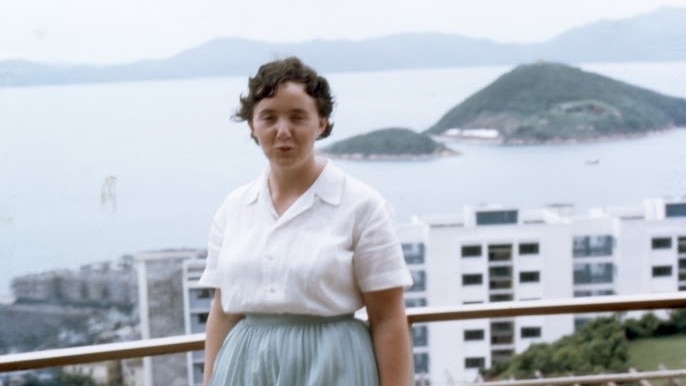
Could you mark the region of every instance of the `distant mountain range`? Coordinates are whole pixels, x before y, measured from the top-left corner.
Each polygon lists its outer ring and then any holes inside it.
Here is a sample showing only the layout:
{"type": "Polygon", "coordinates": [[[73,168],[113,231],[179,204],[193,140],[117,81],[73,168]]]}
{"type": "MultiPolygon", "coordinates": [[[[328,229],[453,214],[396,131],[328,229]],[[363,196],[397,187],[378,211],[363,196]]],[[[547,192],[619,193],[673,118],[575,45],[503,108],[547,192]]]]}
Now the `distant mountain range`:
{"type": "Polygon", "coordinates": [[[301,43],[270,43],[233,38],[218,38],[165,59],[140,61],[128,64],[104,66],[86,65],[56,65],[19,60],[0,61],[0,87],[52,84],[108,82],[244,75],[252,74],[259,64],[277,57],[297,55],[323,72],[341,72],[493,65],[512,65],[542,60],[569,63],[594,62],[651,61],[686,60],[686,8],[665,7],[653,12],[618,21],[599,21],[570,30],[547,42],[530,44],[503,44],[484,39],[477,39],[456,35],[426,33],[422,34],[403,34],[358,41],[330,40],[318,40],[301,43]]]}

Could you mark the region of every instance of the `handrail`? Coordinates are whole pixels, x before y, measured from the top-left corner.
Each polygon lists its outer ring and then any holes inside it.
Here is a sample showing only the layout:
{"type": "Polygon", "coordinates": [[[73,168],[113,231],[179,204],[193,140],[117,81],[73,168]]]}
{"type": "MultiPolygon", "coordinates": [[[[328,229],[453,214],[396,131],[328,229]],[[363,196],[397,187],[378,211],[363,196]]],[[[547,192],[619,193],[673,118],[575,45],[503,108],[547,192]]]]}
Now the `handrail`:
{"type": "MultiPolygon", "coordinates": [[[[644,295],[588,297],[582,298],[476,304],[445,307],[421,307],[407,309],[408,324],[428,322],[450,321],[472,319],[578,313],[608,312],[681,308],[686,308],[686,292],[644,295]]],[[[118,360],[148,356],[178,353],[204,349],[204,334],[197,334],[124,342],[14,354],[0,356],[0,373],[5,372],[113,360],[118,360]]]]}
{"type": "Polygon", "coordinates": [[[577,313],[614,312],[638,310],[646,310],[686,308],[686,292],[675,292],[671,293],[603,296],[561,299],[509,302],[497,302],[445,307],[420,307],[407,309],[408,323],[434,322],[473,319],[564,314],[577,313]]]}
{"type": "Polygon", "coordinates": [[[177,353],[199,350],[204,348],[205,333],[185,335],[159,338],[85,346],[12,354],[0,356],[0,373],[4,372],[70,365],[111,360],[116,360],[177,353]]]}
{"type": "Polygon", "coordinates": [[[670,379],[686,377],[686,369],[679,370],[667,370],[623,373],[615,373],[561,377],[539,378],[533,379],[511,380],[484,382],[475,382],[470,386],[537,386],[560,385],[593,384],[603,384],[611,382],[625,382],[638,381],[646,379],[670,379]]]}

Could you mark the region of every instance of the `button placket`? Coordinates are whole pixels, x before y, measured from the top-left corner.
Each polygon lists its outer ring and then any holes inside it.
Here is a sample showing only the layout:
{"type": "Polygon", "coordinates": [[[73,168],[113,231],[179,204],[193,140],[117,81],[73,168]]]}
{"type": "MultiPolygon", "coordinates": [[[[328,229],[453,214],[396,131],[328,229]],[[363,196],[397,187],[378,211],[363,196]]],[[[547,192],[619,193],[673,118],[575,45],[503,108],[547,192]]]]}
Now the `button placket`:
{"type": "Polygon", "coordinates": [[[266,293],[269,296],[273,296],[277,294],[278,286],[278,275],[276,261],[276,257],[273,252],[270,251],[270,240],[274,240],[275,233],[276,233],[278,229],[272,228],[267,235],[261,251],[263,272],[263,282],[266,293]]]}

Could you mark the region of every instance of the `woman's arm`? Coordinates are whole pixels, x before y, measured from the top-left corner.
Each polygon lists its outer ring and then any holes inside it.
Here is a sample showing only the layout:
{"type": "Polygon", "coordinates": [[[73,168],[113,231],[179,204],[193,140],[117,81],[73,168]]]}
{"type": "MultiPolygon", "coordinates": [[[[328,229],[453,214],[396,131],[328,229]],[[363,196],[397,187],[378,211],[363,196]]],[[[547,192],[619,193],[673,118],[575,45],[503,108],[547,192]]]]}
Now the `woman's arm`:
{"type": "Polygon", "coordinates": [[[239,314],[228,314],[224,312],[221,306],[221,294],[220,289],[216,288],[206,325],[206,335],[204,351],[204,385],[209,385],[210,378],[212,374],[215,359],[220,348],[226,336],[231,329],[245,315],[239,314]]]}
{"type": "Polygon", "coordinates": [[[409,332],[405,310],[402,286],[385,290],[369,292],[363,294],[369,320],[380,381],[380,386],[390,386],[409,385],[411,380],[411,352],[409,332]]]}

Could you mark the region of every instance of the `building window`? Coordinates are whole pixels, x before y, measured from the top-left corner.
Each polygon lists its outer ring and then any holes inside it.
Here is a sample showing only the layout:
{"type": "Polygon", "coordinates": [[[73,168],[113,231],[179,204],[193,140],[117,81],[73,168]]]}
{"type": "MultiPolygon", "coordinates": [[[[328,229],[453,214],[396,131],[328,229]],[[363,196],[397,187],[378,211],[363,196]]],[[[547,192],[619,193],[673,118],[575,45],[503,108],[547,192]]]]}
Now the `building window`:
{"type": "Polygon", "coordinates": [[[651,245],[652,249],[671,249],[672,245],[672,238],[670,237],[656,237],[651,239],[651,245]]]}
{"type": "Polygon", "coordinates": [[[615,294],[614,290],[610,289],[599,289],[597,290],[578,290],[574,291],[574,297],[581,297],[602,296],[606,296],[615,295],[615,294]]]}
{"type": "Polygon", "coordinates": [[[476,368],[483,369],[485,366],[485,358],[481,357],[469,357],[465,358],[465,368],[476,368]]]}
{"type": "Polygon", "coordinates": [[[686,216],[686,203],[675,203],[671,204],[667,204],[665,205],[665,209],[666,217],[682,217],[686,216]]]}
{"type": "Polygon", "coordinates": [[[678,237],[677,242],[677,251],[679,254],[686,253],[686,236],[682,236],[684,237],[678,237]]]}
{"type": "Polygon", "coordinates": [[[475,341],[484,340],[484,330],[476,329],[474,330],[464,330],[464,340],[467,341],[475,341]]]}
{"type": "Polygon", "coordinates": [[[489,300],[491,302],[512,301],[514,299],[513,298],[512,294],[492,294],[494,295],[490,295],[489,300]]]}
{"type": "Polygon", "coordinates": [[[491,359],[492,365],[495,365],[506,362],[514,355],[514,350],[508,349],[503,349],[499,350],[493,350],[491,353],[491,359]]]}
{"type": "Polygon", "coordinates": [[[407,264],[423,264],[425,256],[425,248],[423,243],[402,243],[402,249],[405,260],[407,264]]]}
{"type": "Polygon", "coordinates": [[[537,243],[523,243],[519,244],[519,254],[522,255],[535,255],[539,254],[539,244],[537,243]]]}
{"type": "Polygon", "coordinates": [[[499,211],[484,211],[476,213],[476,225],[496,225],[513,224],[517,224],[518,216],[518,210],[501,210],[499,211]]]}
{"type": "Polygon", "coordinates": [[[574,284],[588,284],[613,283],[613,263],[589,264],[578,264],[574,264],[574,272],[573,276],[574,284]]]}
{"type": "Polygon", "coordinates": [[[541,337],[542,333],[541,331],[541,327],[522,327],[520,332],[521,334],[521,338],[537,338],[541,337]]]}
{"type": "Polygon", "coordinates": [[[207,322],[209,313],[199,313],[201,314],[197,314],[198,322],[201,324],[206,324],[207,322]]]}
{"type": "Polygon", "coordinates": [[[527,271],[523,272],[520,272],[519,277],[520,283],[527,283],[540,282],[540,272],[536,271],[527,271]]]}
{"type": "Polygon", "coordinates": [[[511,278],[512,276],[512,267],[508,266],[497,266],[495,267],[490,267],[489,270],[489,274],[490,278],[511,278]]]}
{"type": "Polygon", "coordinates": [[[426,298],[406,298],[405,301],[405,306],[406,308],[417,307],[423,307],[427,306],[427,302],[426,298]]]}
{"type": "Polygon", "coordinates": [[[214,289],[208,288],[199,288],[201,289],[196,289],[192,291],[197,299],[210,299],[212,298],[214,293],[214,289]]]}
{"type": "Polygon", "coordinates": [[[652,276],[655,277],[671,277],[672,275],[672,266],[653,266],[652,269],[652,276]]]}
{"type": "Polygon", "coordinates": [[[411,292],[426,291],[426,275],[425,271],[421,270],[414,270],[410,271],[413,281],[413,285],[406,291],[411,292]]]}
{"type": "Polygon", "coordinates": [[[482,249],[481,245],[466,245],[461,248],[462,252],[462,256],[463,258],[470,257],[481,257],[482,255],[482,249]]]}
{"type": "Polygon", "coordinates": [[[513,334],[514,325],[512,321],[499,321],[495,322],[491,322],[491,331],[492,335],[496,335],[505,333],[509,334],[513,334]]]}
{"type": "Polygon", "coordinates": [[[481,274],[463,274],[462,277],[463,286],[474,285],[481,285],[483,282],[483,278],[481,274]]]}
{"type": "Polygon", "coordinates": [[[489,289],[492,290],[511,289],[512,287],[512,280],[508,279],[494,279],[489,281],[489,289]]]}
{"type": "Polygon", "coordinates": [[[203,383],[204,373],[204,367],[202,363],[194,363],[193,366],[193,378],[194,384],[201,384],[203,383]]]}
{"type": "Polygon", "coordinates": [[[413,347],[424,347],[428,346],[428,330],[427,326],[423,325],[412,325],[412,335],[413,347]]]}
{"type": "Polygon", "coordinates": [[[503,244],[501,245],[488,245],[488,253],[489,261],[493,262],[502,261],[512,261],[512,245],[508,244],[503,244]]]}
{"type": "Polygon", "coordinates": [[[429,374],[429,355],[426,353],[413,353],[414,366],[415,374],[429,374]]]}
{"type": "Polygon", "coordinates": [[[573,238],[573,257],[611,256],[613,249],[613,237],[610,235],[598,235],[594,236],[578,236],[573,238]]]}
{"type": "Polygon", "coordinates": [[[195,288],[189,290],[189,305],[191,309],[209,309],[211,306],[211,302],[214,295],[214,289],[202,288],[195,288]]]}
{"type": "Polygon", "coordinates": [[[514,342],[514,336],[511,334],[503,335],[505,334],[499,334],[497,335],[492,335],[491,338],[491,345],[506,345],[513,344],[514,342]]]}

